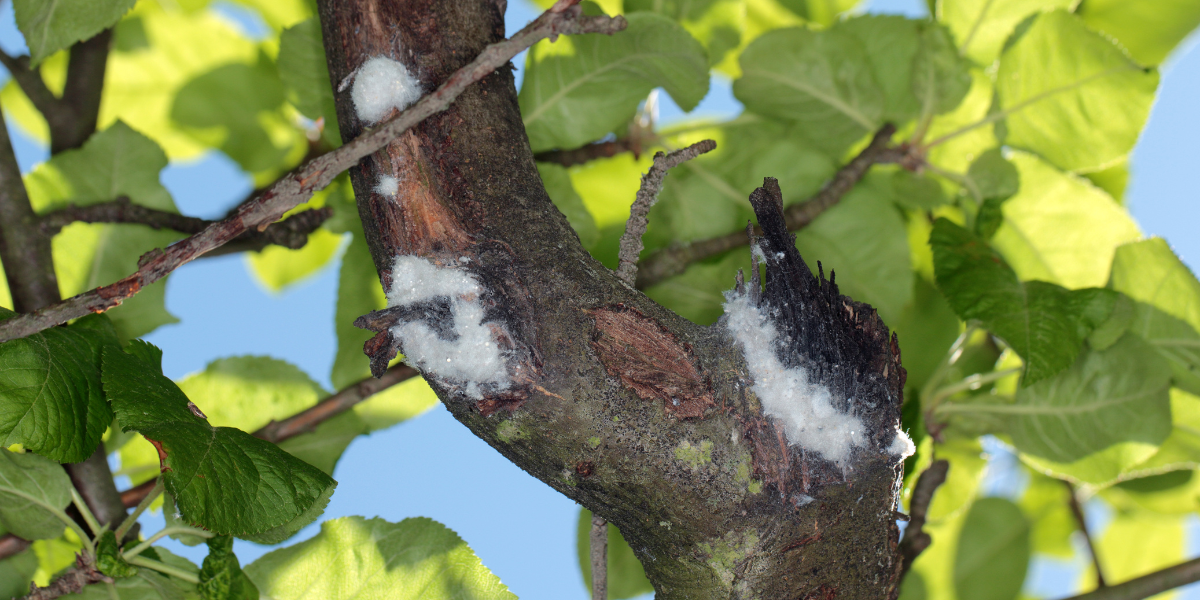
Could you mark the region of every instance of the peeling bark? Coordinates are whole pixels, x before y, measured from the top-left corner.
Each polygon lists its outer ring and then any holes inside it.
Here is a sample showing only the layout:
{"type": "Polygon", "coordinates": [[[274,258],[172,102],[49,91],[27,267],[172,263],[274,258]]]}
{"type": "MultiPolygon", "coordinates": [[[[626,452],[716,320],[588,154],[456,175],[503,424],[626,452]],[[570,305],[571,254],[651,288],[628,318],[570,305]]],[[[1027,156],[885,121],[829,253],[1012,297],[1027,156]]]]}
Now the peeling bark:
{"type": "MultiPolygon", "coordinates": [[[[871,428],[872,448],[857,449],[850,467],[844,469],[789,445],[771,418],[764,416],[739,347],[722,324],[699,327],[647,299],[587,254],[543,189],[523,127],[511,71],[501,68],[466,91],[454,105],[350,170],[368,243],[385,289],[396,255],[416,254],[440,265],[459,264],[481,282],[486,319],[507,333],[499,341],[508,361],[512,387],[479,400],[430,372],[425,375],[452,415],[514,463],[620,528],[661,598],[889,598],[897,595],[897,532],[893,519],[900,460],[883,452],[895,434],[904,375],[894,341],[872,308],[839,295],[834,284],[809,274],[786,230],[771,232],[783,218],[768,186],[754,204],[770,244],[785,255],[768,259],[765,301],[788,319],[787,363],[802,361],[833,389],[853,392],[852,407],[871,428]],[[390,198],[374,191],[380,175],[402,177],[401,192],[390,198]]],[[[400,61],[430,89],[504,33],[500,6],[487,0],[321,0],[319,9],[332,81],[340,82],[370,56],[383,54],[400,61]]],[[[346,91],[336,94],[340,129],[348,140],[364,130],[346,91]]],[[[384,314],[368,318],[382,332],[373,343],[376,355],[395,350],[384,314]]]]}

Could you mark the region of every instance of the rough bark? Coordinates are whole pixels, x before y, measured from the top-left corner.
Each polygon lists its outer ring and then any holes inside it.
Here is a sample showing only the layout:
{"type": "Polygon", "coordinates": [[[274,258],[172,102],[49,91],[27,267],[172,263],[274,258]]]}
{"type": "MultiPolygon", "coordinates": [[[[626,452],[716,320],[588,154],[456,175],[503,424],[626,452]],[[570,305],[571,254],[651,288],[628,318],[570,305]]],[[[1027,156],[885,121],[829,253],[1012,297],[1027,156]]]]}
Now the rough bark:
{"type": "MultiPolygon", "coordinates": [[[[369,247],[386,290],[396,255],[418,255],[440,265],[461,265],[481,282],[487,317],[505,344],[511,387],[473,399],[462,386],[429,374],[427,378],[454,416],[514,463],[619,527],[642,563],[660,598],[894,598],[898,571],[894,514],[899,460],[883,452],[895,434],[904,375],[895,342],[871,308],[838,295],[834,284],[812,276],[795,250],[771,191],[763,189],[759,218],[782,258],[769,257],[765,306],[788,315],[783,328],[795,337],[785,364],[806,364],[870,425],[872,441],[843,468],[789,446],[771,418],[764,418],[741,352],[723,325],[699,327],[649,300],[589,256],[543,189],[522,125],[511,70],[499,69],[466,91],[449,110],[432,117],[350,170],[369,247]],[[388,198],[373,191],[381,174],[400,179],[400,193],[388,198]]],[[[341,82],[369,57],[382,54],[404,63],[429,90],[503,34],[502,4],[485,0],[322,0],[319,7],[332,82],[341,82]]],[[[346,90],[336,94],[341,133],[349,140],[364,130],[346,90]]],[[[367,346],[382,358],[393,345],[379,340],[367,346]]]]}

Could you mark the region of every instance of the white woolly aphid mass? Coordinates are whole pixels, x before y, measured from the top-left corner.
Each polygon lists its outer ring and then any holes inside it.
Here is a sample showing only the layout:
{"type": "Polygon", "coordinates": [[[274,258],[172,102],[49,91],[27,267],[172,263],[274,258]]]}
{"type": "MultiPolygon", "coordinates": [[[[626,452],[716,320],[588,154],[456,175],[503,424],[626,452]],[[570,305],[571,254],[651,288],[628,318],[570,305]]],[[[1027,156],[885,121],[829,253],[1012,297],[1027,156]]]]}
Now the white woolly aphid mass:
{"type": "Polygon", "coordinates": [[[448,296],[450,300],[453,330],[457,337],[452,341],[442,338],[424,322],[406,322],[392,327],[391,331],[402,343],[406,363],[423,371],[465,386],[466,393],[475,399],[483,397],[479,386],[490,385],[497,389],[506,389],[510,383],[505,361],[488,325],[484,322],[484,311],[479,299],[482,289],[475,277],[464,270],[438,266],[423,258],[412,256],[397,256],[392,271],[392,284],[387,294],[388,307],[404,306],[448,296]]]}
{"type": "Polygon", "coordinates": [[[375,123],[381,120],[393,109],[402,110],[418,100],[422,94],[420,82],[413,76],[403,64],[385,56],[377,56],[369,59],[360,67],[355,76],[351,96],[357,115],[364,123],[375,123]]]}
{"type": "Polygon", "coordinates": [[[376,185],[374,191],[384,196],[391,198],[395,198],[399,189],[399,180],[395,177],[388,175],[381,175],[378,180],[376,185]]]}
{"type": "MultiPolygon", "coordinates": [[[[778,333],[770,317],[751,302],[748,293],[726,292],[725,313],[727,317],[726,326],[741,346],[754,383],[752,390],[759,399],[766,414],[777,418],[782,424],[789,444],[799,446],[841,466],[845,466],[853,447],[866,447],[867,437],[864,424],[858,417],[838,410],[834,405],[830,390],[823,385],[810,381],[808,372],[802,367],[785,368],[775,352],[778,333]]],[[[888,452],[903,457],[910,456],[914,448],[907,435],[899,431],[888,452]]]]}

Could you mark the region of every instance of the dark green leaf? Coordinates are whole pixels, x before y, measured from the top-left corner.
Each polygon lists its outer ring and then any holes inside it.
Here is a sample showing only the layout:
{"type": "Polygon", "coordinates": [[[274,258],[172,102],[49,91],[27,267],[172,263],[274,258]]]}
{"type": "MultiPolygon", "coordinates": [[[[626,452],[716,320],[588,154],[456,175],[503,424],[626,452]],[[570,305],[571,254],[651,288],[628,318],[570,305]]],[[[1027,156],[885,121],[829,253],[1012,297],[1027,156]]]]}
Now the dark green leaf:
{"type": "MultiPolygon", "coordinates": [[[[907,378],[906,386],[910,389],[921,389],[945,356],[948,349],[960,333],[960,321],[937,289],[922,277],[914,277],[914,288],[910,302],[905,307],[898,320],[888,323],[897,334],[907,378]]],[[[905,407],[910,405],[906,400],[905,407]]]]}
{"type": "Polygon", "coordinates": [[[329,496],[336,483],[327,475],[269,443],[236,429],[212,426],[191,407],[187,397],[175,384],[144,362],[115,348],[109,348],[104,354],[104,387],[124,430],[137,430],[159,449],[166,489],[173,494],[184,520],[218,534],[244,537],[267,533],[280,527],[294,530],[297,517],[316,517],[310,510],[329,496]]]}
{"type": "Polygon", "coordinates": [[[200,582],[197,587],[202,600],[258,600],[260,595],[256,586],[242,570],[237,557],[233,551],[233,538],[229,536],[216,536],[207,540],[209,552],[203,562],[199,575],[200,582]]]}
{"type": "Polygon", "coordinates": [[[916,117],[920,112],[920,106],[913,92],[913,60],[917,55],[920,44],[920,23],[900,16],[869,14],[850,18],[835,24],[836,29],[853,35],[865,48],[875,79],[884,93],[885,103],[882,119],[900,125],[916,117]]]}
{"type": "Polygon", "coordinates": [[[708,91],[708,60],[703,47],[683,27],[666,17],[652,13],[639,12],[627,15],[628,27],[616,35],[593,34],[558,38],[556,42],[542,41],[529,50],[526,71],[519,98],[523,117],[532,149],[536,151],[552,148],[574,148],[619,130],[633,117],[639,105],[654,88],[663,87],[684,111],[695,107],[708,91]]]}
{"type": "Polygon", "coordinates": [[[316,18],[311,18],[282,31],[281,36],[277,67],[288,98],[300,113],[314,121],[323,118],[324,127],[322,137],[331,147],[340,146],[341,140],[322,39],[320,24],[316,18]]]}
{"type": "Polygon", "coordinates": [[[1010,501],[999,497],[977,499],[968,513],[959,536],[954,564],[954,586],[958,598],[977,600],[1012,600],[1016,598],[1024,582],[1030,557],[1029,538],[1029,525],[1020,509],[1010,501]]]}
{"type": "MultiPolygon", "coordinates": [[[[100,360],[103,347],[117,344],[116,338],[88,326],[76,324],[68,327],[55,327],[34,335],[0,344],[0,448],[22,443],[24,448],[60,462],[79,462],[91,455],[114,416],[105,400],[100,379],[100,360]]],[[[87,320],[105,318],[97,315],[87,320]]]]}
{"type": "Polygon", "coordinates": [[[79,41],[89,39],[103,30],[114,25],[135,4],[136,0],[111,0],[102,2],[94,0],[14,0],[13,4],[17,25],[24,37],[35,65],[52,54],[68,47],[79,41]]]}
{"type": "Polygon", "coordinates": [[[61,465],[44,457],[29,453],[19,454],[0,448],[0,527],[13,534],[28,540],[51,539],[61,536],[65,527],[63,510],[71,503],[71,483],[61,465]]]}
{"type": "Polygon", "coordinates": [[[895,202],[901,206],[913,209],[930,209],[947,203],[948,199],[940,183],[932,177],[927,175],[917,175],[903,169],[896,169],[892,175],[891,180],[891,195],[895,197],[895,202]]]}
{"type": "MultiPolygon", "coordinates": [[[[607,571],[608,599],[613,600],[621,600],[646,594],[655,591],[646,577],[642,566],[616,526],[609,523],[607,531],[607,571]]],[[[585,589],[591,590],[590,532],[592,525],[592,512],[581,506],[577,527],[577,553],[585,589]]]]}
{"type": "MultiPolygon", "coordinates": [[[[117,596],[122,600],[194,600],[198,598],[196,586],[187,581],[144,568],[138,568],[135,576],[116,580],[115,584],[117,596]]],[[[141,555],[194,575],[198,573],[197,567],[187,559],[174,555],[159,545],[145,550],[141,555]]],[[[112,596],[105,585],[89,585],[79,594],[70,598],[80,600],[111,600],[112,596]]]]}
{"type": "Polygon", "coordinates": [[[0,598],[16,598],[29,593],[29,584],[38,568],[38,557],[33,550],[29,549],[14,556],[0,560],[0,598]]]}
{"type": "Polygon", "coordinates": [[[1001,148],[994,148],[979,155],[971,164],[967,172],[967,176],[975,190],[984,199],[1006,199],[1016,194],[1020,187],[1020,176],[1016,167],[1004,157],[1001,148]]]}
{"type": "Polygon", "coordinates": [[[948,30],[942,25],[935,23],[923,23],[921,27],[919,49],[912,62],[912,91],[921,107],[921,113],[927,117],[948,112],[956,108],[962,101],[971,87],[972,80],[968,72],[968,63],[960,56],[948,30]]]}
{"type": "Polygon", "coordinates": [[[323,522],[319,534],[313,538],[267,554],[246,567],[245,572],[265,596],[278,600],[349,600],[353,598],[386,598],[398,600],[450,600],[464,598],[476,600],[515,600],[515,596],[485,567],[462,539],[448,528],[427,518],[409,518],[397,524],[375,518],[347,517],[323,522]]]}
{"type": "Polygon", "coordinates": [[[161,374],[162,372],[162,363],[163,351],[156,346],[143,340],[138,339],[130,342],[124,349],[124,351],[138,358],[149,365],[156,367],[161,374]]]}
{"type": "Polygon", "coordinates": [[[95,541],[96,555],[96,566],[99,571],[113,578],[124,578],[131,577],[137,574],[137,568],[129,564],[120,554],[120,549],[113,531],[106,531],[95,541]]]}

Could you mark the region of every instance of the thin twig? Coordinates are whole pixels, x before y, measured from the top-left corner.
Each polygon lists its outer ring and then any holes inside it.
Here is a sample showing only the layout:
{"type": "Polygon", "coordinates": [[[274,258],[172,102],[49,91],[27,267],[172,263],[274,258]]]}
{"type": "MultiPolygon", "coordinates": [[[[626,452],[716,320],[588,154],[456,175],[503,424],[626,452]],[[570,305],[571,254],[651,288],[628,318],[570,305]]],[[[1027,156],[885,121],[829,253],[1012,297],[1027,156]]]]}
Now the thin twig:
{"type": "Polygon", "coordinates": [[[560,0],[556,4],[511,38],[488,46],[469,64],[455,72],[437,89],[394,117],[339,148],[307,163],[283,178],[253,201],[240,207],[234,215],[208,227],[203,231],[162,250],[154,250],[141,257],[138,271],[112,284],[93,289],[38,311],[5,320],[0,326],[0,342],[27,336],[80,317],[109,310],[179,267],[253,229],[263,230],[289,210],[309,199],[314,192],[327,186],[339,174],[380,149],[423,120],[448,108],[465,89],[507,63],[514,56],[542,39],[577,33],[614,33],[625,28],[624,17],[584,16],[576,0],[560,0]]]}
{"type": "Polygon", "coordinates": [[[607,600],[607,535],[608,529],[607,520],[593,513],[589,539],[592,582],[592,600],[607,600]]]}
{"type": "Polygon", "coordinates": [[[76,565],[65,572],[45,587],[38,587],[35,583],[30,583],[30,593],[23,598],[23,600],[51,600],[64,595],[78,593],[87,585],[99,582],[109,582],[113,580],[96,569],[93,558],[87,552],[82,552],[76,555],[76,565]]]}
{"type": "Polygon", "coordinates": [[[0,50],[0,63],[7,69],[14,80],[37,110],[45,116],[59,110],[60,99],[55,96],[47,86],[38,71],[30,67],[30,56],[24,56],[14,57],[0,50]]]}
{"type": "Polygon", "coordinates": [[[1063,483],[1066,487],[1068,491],[1068,503],[1077,525],[1085,540],[1096,574],[1097,585],[1100,589],[1106,587],[1106,583],[1097,551],[1092,537],[1088,529],[1084,513],[1078,499],[1075,488],[1071,482],[1063,480],[1063,483]]]}
{"type": "Polygon", "coordinates": [[[1091,592],[1071,597],[1063,600],[1139,600],[1200,580],[1200,557],[1143,576],[1126,582],[1097,589],[1091,592]]]}
{"type": "Polygon", "coordinates": [[[900,578],[901,582],[919,555],[931,544],[931,538],[923,529],[926,522],[927,513],[937,488],[945,482],[950,463],[942,459],[933,462],[919,477],[910,501],[910,519],[904,533],[904,538],[900,543],[898,549],[902,563],[900,578]]]}
{"type": "MultiPolygon", "coordinates": [[[[919,157],[914,156],[908,146],[890,147],[890,140],[896,129],[890,124],[885,124],[874,136],[871,142],[853,159],[840,169],[826,185],[810,199],[802,203],[790,206],[784,212],[786,227],[793,232],[808,225],[826,210],[833,206],[863,178],[873,164],[898,163],[910,169],[916,169],[920,163],[919,157]]],[[[636,288],[644,289],[683,272],[691,264],[748,244],[746,233],[739,231],[727,235],[698,241],[657,251],[638,263],[636,288]]]]}
{"type": "Polygon", "coordinates": [[[563,150],[551,150],[539,152],[534,155],[534,159],[539,162],[559,164],[564,167],[569,167],[582,164],[602,158],[609,158],[627,152],[633,153],[636,157],[640,155],[643,147],[643,140],[627,137],[623,137],[615,140],[590,143],[578,148],[563,150]]]}
{"type": "Polygon", "coordinates": [[[655,155],[653,164],[648,171],[641,179],[641,184],[630,210],[630,216],[626,224],[626,229],[621,239],[616,276],[631,285],[634,283],[637,273],[639,256],[644,246],[642,238],[647,228],[649,211],[657,200],[668,171],[682,163],[717,148],[714,140],[703,140],[685,148],[664,155],[661,151],[655,155]]]}

